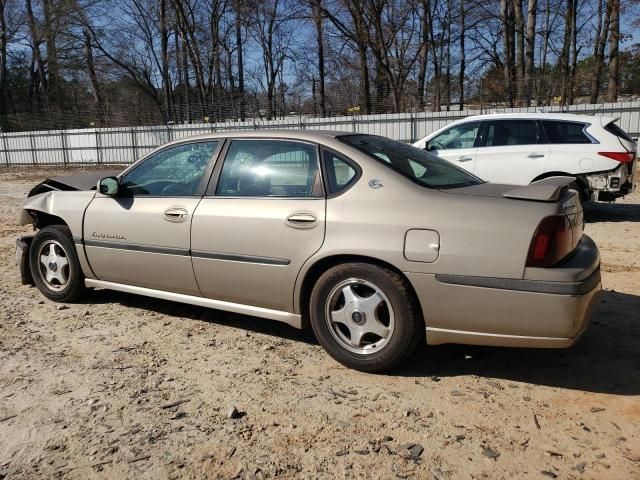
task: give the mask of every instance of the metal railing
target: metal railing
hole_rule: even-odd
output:
[[[52,165],[59,166],[95,164],[100,165],[113,165],[130,164],[158,146],[173,140],[206,133],[241,131],[263,129],[281,129],[334,130],[382,135],[402,141],[411,142],[423,137],[457,119],[484,113],[496,113],[497,110],[466,110],[460,111],[425,112],[318,118],[310,118],[302,116],[293,116],[278,120],[203,124],[168,125],[148,127],[110,128],[22,132],[0,134],[0,165],[9,166],[25,165],[40,166]],[[640,135],[640,101],[610,104],[590,104],[559,107],[499,109],[499,113],[518,112],[561,112],[618,117],[618,125],[634,137]]]

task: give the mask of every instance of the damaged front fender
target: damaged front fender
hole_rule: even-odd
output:
[[[21,225],[34,224],[37,228],[44,226],[39,221],[39,214],[44,222],[45,218],[55,217],[61,219],[63,223],[67,225],[71,231],[74,238],[81,238],[84,213],[89,204],[95,195],[95,191],[51,191],[27,198],[23,204],[19,220]]]

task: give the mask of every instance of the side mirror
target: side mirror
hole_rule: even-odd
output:
[[[119,182],[118,178],[114,177],[105,177],[98,182],[97,188],[100,193],[104,195],[110,196],[114,196],[118,193],[119,187]]]

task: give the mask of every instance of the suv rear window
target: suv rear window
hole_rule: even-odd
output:
[[[594,143],[584,131],[584,129],[590,124],[576,122],[563,121],[543,120],[542,124],[550,144],[587,144]]]
[[[604,127],[606,131],[618,137],[630,142],[634,142],[634,139],[615,123],[611,122]]]
[[[446,189],[477,185],[485,182],[466,171],[428,152],[400,142],[383,137],[368,135],[346,135],[337,137],[340,141],[359,150],[368,156],[385,165],[412,181],[424,187],[439,189]]]

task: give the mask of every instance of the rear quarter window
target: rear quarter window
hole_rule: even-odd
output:
[[[584,130],[590,125],[586,123],[561,121],[543,120],[542,123],[549,143],[554,144],[589,144],[594,143]]]

